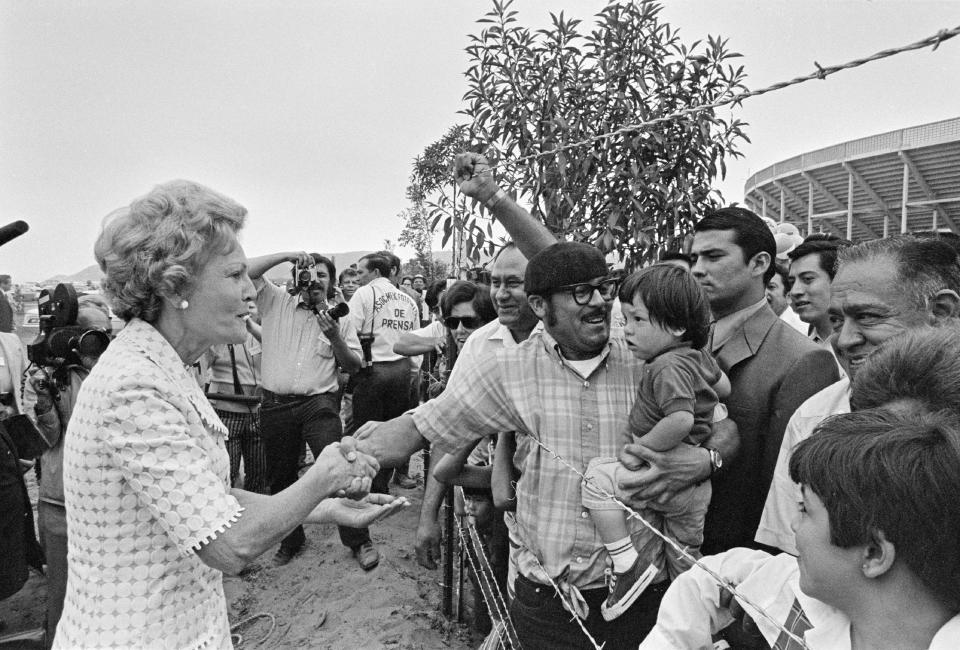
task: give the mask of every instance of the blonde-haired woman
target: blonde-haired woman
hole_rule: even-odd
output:
[[[350,437],[328,448],[298,482],[276,495],[264,496],[229,488],[229,459],[223,443],[226,431],[188,369],[211,345],[244,341],[247,304],[255,290],[246,272],[246,258],[237,238],[247,211],[237,203],[201,185],[176,180],[161,186],[109,216],[95,247],[96,260],[106,275],[103,286],[116,314],[127,323],[83,385],[69,425],[64,457],[64,487],[69,531],[69,574],[65,605],[54,642],[57,648],[231,648],[221,573],[235,573],[301,523],[331,522],[365,526],[400,506],[386,495],[363,501],[324,498],[338,494],[365,496],[378,466],[374,459],[356,451]]]

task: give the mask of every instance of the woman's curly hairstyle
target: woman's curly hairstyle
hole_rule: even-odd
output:
[[[159,317],[164,296],[180,296],[189,294],[200,271],[214,253],[229,251],[234,244],[236,233],[243,227],[247,210],[233,200],[197,183],[183,180],[175,180],[155,187],[151,192],[107,216],[94,250],[96,261],[105,275],[103,290],[110,299],[114,313],[125,321],[136,317],[152,324]]]

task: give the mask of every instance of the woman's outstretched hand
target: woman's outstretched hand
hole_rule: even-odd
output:
[[[329,498],[320,503],[307,519],[305,523],[329,523],[356,528],[362,528],[367,527],[392,515],[411,504],[405,497],[396,497],[386,494],[370,494],[360,500],[344,498]]]

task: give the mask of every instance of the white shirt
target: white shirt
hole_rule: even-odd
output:
[[[800,333],[805,336],[808,335],[809,325],[800,320],[799,316],[793,310],[791,307],[788,306],[779,317],[781,319]]]
[[[405,357],[392,351],[402,332],[410,332],[419,328],[419,310],[414,299],[396,287],[386,278],[378,277],[356,291],[349,302],[350,314],[359,336],[372,333],[376,336],[372,345],[372,357],[374,362],[396,361]]]
[[[804,594],[799,587],[799,570],[796,558],[785,554],[771,556],[761,551],[737,548],[724,553],[703,558],[702,562],[712,570],[735,585],[737,591],[781,624],[786,621],[794,601],[798,601],[812,627],[802,635],[808,650],[850,650],[850,620],[844,613]],[[704,571],[694,567],[677,577],[666,593],[662,601],[656,626],[640,645],[640,650],[689,649],[713,649],[711,635],[730,624],[733,620],[728,609],[719,606],[720,590],[714,579]],[[935,635],[927,650],[946,650],[960,647],[960,614],[948,621]],[[767,642],[772,646],[781,632],[780,628],[758,613],[757,609],[737,598],[739,602],[755,622]]]
[[[850,380],[843,378],[810,397],[794,413],[786,427],[771,483],[755,538],[757,542],[778,548],[793,555],[797,555],[792,527],[792,522],[798,510],[798,504],[801,499],[799,487],[789,477],[789,460],[793,449],[802,441],[810,437],[817,425],[831,415],[849,413]]]

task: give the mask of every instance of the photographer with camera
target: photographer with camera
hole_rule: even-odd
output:
[[[250,259],[247,271],[257,290],[256,304],[262,319],[262,371],[263,401],[260,417],[262,438],[266,455],[268,481],[273,495],[297,481],[299,455],[305,440],[315,458],[328,445],[343,438],[337,366],[351,374],[359,371],[361,347],[354,324],[347,314],[346,304],[334,302],[336,270],[332,261],[316,253],[286,252]],[[282,541],[274,559],[276,566],[287,564],[301,549],[305,541],[303,527],[297,527]],[[262,276],[266,271],[284,262],[293,263],[293,284],[289,293]],[[340,540],[357,554],[370,542],[367,530],[340,526]]]
[[[35,367],[24,387],[24,410],[49,446],[39,458],[42,469],[39,482],[39,497],[37,509],[39,534],[47,565],[46,630],[47,648],[52,644],[63,606],[68,576],[67,555],[68,534],[63,482],[63,459],[64,437],[81,385],[108,345],[111,326],[109,311],[97,302],[67,295],[69,313],[76,313],[75,321],[46,329],[29,348],[31,359]]]

